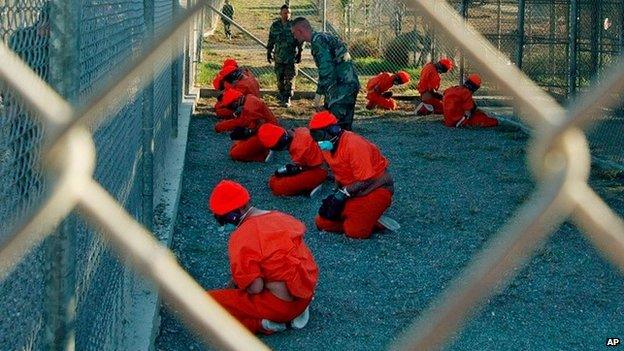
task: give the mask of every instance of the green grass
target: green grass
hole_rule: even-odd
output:
[[[216,62],[204,62],[199,64],[198,68],[197,77],[197,84],[200,86],[212,86],[212,81],[221,68],[220,64]]]

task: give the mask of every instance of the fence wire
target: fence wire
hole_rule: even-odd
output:
[[[0,315],[0,349],[39,349],[61,344],[69,336],[45,333],[59,321],[49,305],[60,304],[61,309],[72,310],[67,300],[50,301],[58,284],[58,263],[67,263],[48,241],[71,236],[74,240],[75,267],[60,267],[75,272],[75,284],[65,290],[76,290],[75,345],[78,349],[122,349],[126,338],[125,321],[129,311],[127,289],[136,277],[128,268],[142,272],[157,284],[164,296],[204,341],[225,349],[264,349],[263,345],[228,315],[182,270],[168,251],[135,220],[145,221],[145,183],[157,172],[145,166],[146,159],[160,160],[175,129],[175,111],[183,77],[191,84],[193,79],[181,72],[182,67],[190,69],[194,55],[178,56],[179,38],[187,38],[186,47],[193,48],[197,42],[187,26],[202,7],[192,6],[183,21],[166,30],[179,3],[126,0],[99,2],[14,1],[1,4],[0,76],[2,139],[2,214],[5,225],[0,233]],[[589,170],[589,149],[580,127],[604,110],[614,111],[624,79],[624,65],[619,64],[615,71],[604,70],[605,85],[588,85],[591,70],[580,64],[568,72],[569,92],[586,89],[594,94],[579,95],[573,108],[566,113],[545,91],[509,63],[514,62],[531,77],[531,57],[525,47],[547,30],[549,38],[558,36],[558,21],[543,21],[545,11],[556,16],[563,8],[579,10],[568,27],[577,29],[574,42],[568,42],[567,58],[589,56],[592,69],[615,64],[614,36],[604,34],[584,40],[582,15],[613,14],[608,6],[622,2],[602,2],[597,11],[594,2],[555,2],[521,1],[516,13],[534,13],[520,22],[540,35],[513,35],[511,15],[504,21],[503,10],[511,14],[517,4],[488,1],[453,3],[461,15],[441,1],[411,1],[415,8],[406,7],[405,14],[413,14],[413,37],[404,39],[410,49],[405,67],[418,67],[418,61],[436,57],[439,51],[466,56],[465,69],[477,68],[521,108],[523,121],[535,128],[535,136],[529,158],[539,184],[537,192],[448,292],[440,298],[403,339],[400,348],[430,349],[440,347],[461,325],[473,307],[485,299],[555,226],[570,217],[586,232],[599,249],[617,265],[624,268],[624,224],[587,185]],[[463,28],[461,16],[471,24],[493,9],[501,32],[487,42],[469,27]],[[368,17],[390,26],[389,36],[402,37],[393,21],[397,13],[373,2],[379,12]],[[41,231],[41,239],[24,244],[32,248],[16,259],[7,254],[6,248]],[[358,17],[350,13],[348,27],[334,26],[354,40],[360,36],[353,24]],[[146,50],[142,44],[153,36],[150,29],[163,35],[161,44]],[[54,86],[74,105],[68,105],[41,83],[52,78]],[[81,17],[65,17],[64,23],[54,23],[73,3]],[[598,138],[621,160],[622,151],[600,133]],[[41,174],[39,163],[54,175],[48,183]],[[621,9],[620,14],[618,45],[622,44]],[[53,38],[78,41],[72,44],[55,42]],[[548,64],[534,64],[541,70],[554,69]],[[54,229],[61,218],[66,220],[55,235]],[[60,51],[75,44],[77,52]],[[582,60],[569,59],[568,69]],[[47,97],[48,108],[42,108],[41,99]],[[144,146],[155,144],[155,155]],[[553,45],[553,60],[561,55]],[[42,151],[44,137],[51,143]],[[68,215],[75,207],[80,217]],[[68,36],[72,29],[81,35]],[[144,141],[146,126],[150,136]],[[75,71],[78,80],[70,79]]]

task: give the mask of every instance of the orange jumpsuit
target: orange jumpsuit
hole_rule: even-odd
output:
[[[323,156],[318,145],[312,138],[308,129],[303,127],[294,129],[294,135],[289,150],[293,163],[305,167],[301,173],[291,176],[278,177],[272,175],[269,180],[269,187],[276,196],[290,196],[304,193],[308,193],[326,180],[327,176],[327,171],[321,167],[323,160]]]
[[[475,106],[472,93],[469,89],[464,86],[455,86],[447,89],[444,93],[443,101],[444,109],[444,119],[443,123],[448,127],[460,127],[464,126],[473,127],[493,127],[498,125],[498,121],[494,118],[489,117],[485,113],[478,109],[473,113],[471,119],[464,118],[465,114],[472,110]]]
[[[230,119],[234,118],[234,111],[224,106],[222,102],[219,99],[215,104],[214,108],[217,118],[222,119]]]
[[[278,121],[262,99],[250,94],[245,96],[245,99],[241,113],[239,117],[232,119],[218,122],[215,126],[215,132],[220,133],[230,131],[237,127],[249,128],[255,131],[264,123],[278,124]],[[250,162],[255,161],[261,162],[264,161],[270,151],[261,144],[257,134],[245,140],[238,140],[234,142],[230,150],[230,156],[233,160]]]
[[[421,95],[421,99],[423,103],[433,106],[433,113],[438,114],[443,114],[443,105],[442,100],[436,98],[432,93],[439,90],[441,82],[441,77],[433,63],[428,63],[422,68],[420,79],[417,88]]]
[[[356,182],[374,179],[383,175],[386,171],[389,163],[376,146],[359,135],[347,131],[343,133],[334,152],[322,151],[325,160],[333,172],[339,187],[348,186]],[[392,198],[392,191],[382,186],[363,196],[358,196],[347,199],[342,215],[342,221],[332,221],[317,215],[316,222],[318,229],[333,232],[343,232],[349,237],[362,239],[369,238],[377,225],[377,221],[390,205]]]
[[[305,225],[293,217],[283,213],[272,211],[267,213],[246,218],[231,235],[228,245],[228,252],[233,280],[238,289],[210,290],[209,294],[253,333],[266,332],[261,326],[261,320],[266,319],[282,323],[291,321],[305,310],[313,297],[318,278],[318,268],[311,252],[304,242]],[[249,294],[245,289],[257,278],[262,278],[265,284],[272,282],[284,282],[294,301],[282,300],[266,289],[258,294]]]
[[[223,80],[224,89],[233,88],[239,91],[245,95],[250,94],[260,98],[260,88],[259,84],[257,80],[253,74],[249,69],[245,68],[241,77],[241,78],[233,83],[229,83]]]
[[[259,84],[252,72],[247,69],[244,69],[241,78],[232,84],[225,81],[223,79],[219,74],[215,77],[214,86],[221,88],[217,90],[224,90],[227,88],[233,88],[239,91],[245,95],[251,94],[257,97],[260,97],[260,89]],[[224,119],[229,119],[234,118],[233,111],[222,104],[221,101],[217,101],[214,107],[217,118]]]
[[[387,110],[395,110],[397,106],[396,101],[391,98],[386,98],[381,95],[392,88],[394,84],[394,80],[393,75],[387,72],[383,72],[369,80],[367,84],[367,95],[366,97],[369,101],[367,105],[368,110],[378,107]]]

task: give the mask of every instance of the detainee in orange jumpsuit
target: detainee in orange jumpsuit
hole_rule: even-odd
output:
[[[344,232],[348,237],[362,239],[369,238],[375,229],[384,229],[378,222],[381,216],[390,206],[394,189],[394,182],[387,170],[389,163],[376,146],[361,136],[349,131],[345,131],[341,129],[335,116],[328,111],[321,111],[313,116],[309,124],[312,136],[318,143],[321,149],[325,160],[334,174],[338,189],[335,193],[324,199],[316,220],[317,229],[333,232]]]
[[[259,84],[254,75],[247,68],[240,68],[235,60],[231,59],[226,59],[220,72],[218,72],[213,81],[214,90],[223,91],[228,88],[236,89],[245,95],[251,94],[257,97],[260,97],[260,89]],[[233,112],[225,107],[219,97],[214,107],[217,117],[223,119],[229,119],[234,117]]]
[[[323,163],[323,156],[318,145],[312,138],[308,129],[304,127],[296,128],[288,131],[281,127],[271,124],[264,124],[259,128],[258,136],[264,147],[277,151],[288,150],[294,164],[288,164],[281,167],[269,178],[269,186],[274,195],[278,196],[311,195],[311,192],[317,189],[327,178],[327,171],[321,167]]]
[[[265,123],[278,124],[277,120],[271,111],[261,99],[251,94],[245,95],[234,89],[225,89],[222,100],[225,106],[233,110],[236,118],[218,122],[215,126],[216,133],[231,132],[230,137],[234,142],[229,152],[230,156],[233,160],[248,162],[264,162],[271,151],[264,147],[257,136],[257,131],[260,126]]]
[[[476,74],[471,74],[463,85],[449,88],[444,92],[443,102],[444,108],[444,119],[443,123],[448,127],[493,127],[498,125],[498,120],[489,116],[482,111],[478,109],[473,99],[473,94],[481,85],[481,78]]]
[[[453,61],[447,58],[443,58],[436,63],[431,62],[426,64],[422,69],[420,79],[417,88],[421,96],[421,103],[416,108],[416,114],[420,116],[432,114],[443,114],[443,106],[442,101],[443,95],[438,90],[440,89],[441,79],[440,73],[445,73],[453,69]]]
[[[233,181],[223,180],[214,189],[209,200],[209,206],[217,221],[226,230],[232,230],[228,245],[228,250],[232,279],[227,288],[208,291],[209,295],[252,332],[268,334],[289,328],[302,329],[309,319],[309,305],[313,297],[318,279],[318,268],[311,252],[304,241],[305,225],[300,221],[289,215],[276,211],[265,211],[250,206],[250,195],[243,186]]]
[[[400,71],[395,74],[391,74],[387,72],[383,72],[369,80],[367,84],[367,100],[369,101],[366,107],[368,109],[380,108],[387,110],[395,110],[397,106],[396,101],[392,97],[393,93],[389,90],[395,85],[403,85],[409,83],[410,77],[408,73],[403,71]]]

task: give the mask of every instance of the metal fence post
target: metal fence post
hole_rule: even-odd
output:
[[[45,325],[46,341],[49,350],[74,350],[76,337],[75,332],[76,305],[75,288],[75,280],[76,220],[74,216],[69,216],[62,223],[56,232],[51,236],[47,247],[50,265],[50,273],[46,279],[47,308],[45,314],[46,321]],[[76,0],[54,0],[50,3],[50,59],[49,63],[50,75],[50,84],[70,102],[76,103],[79,97],[80,69],[79,59],[80,45],[80,34],[79,27],[81,11],[80,2]]]
[[[525,33],[525,0],[519,0],[518,5],[518,18],[517,39],[516,60],[516,64],[519,69],[522,69],[523,61],[524,45]]]
[[[501,25],[502,15],[501,0],[497,0],[497,47],[500,51],[501,45],[502,27]]]
[[[601,54],[602,21],[601,20],[601,1],[593,1],[591,7],[592,11],[591,12],[592,23],[591,34],[591,64],[593,73],[597,73],[601,65],[600,63],[602,55]]]
[[[143,224],[152,231],[153,227],[153,198],[154,178],[153,174],[154,130],[154,72],[152,69],[149,81],[143,92],[142,117],[142,169],[143,173],[142,186],[142,214]],[[145,34],[146,43],[154,40],[154,5],[153,0],[143,0],[144,8]]]
[[[172,51],[173,59],[171,67],[172,88],[171,93],[172,114],[171,117],[172,137],[178,137],[178,119],[180,99],[182,94],[180,85],[181,81],[180,77],[181,65],[180,55],[178,49],[181,44],[177,43],[172,45]],[[172,15],[175,22],[179,16],[180,5],[179,0],[172,0]]]
[[[327,31],[327,0],[323,0],[322,3],[322,31],[325,32]]]
[[[568,76],[568,91],[569,95],[575,94],[577,82],[577,61],[578,57],[577,53],[578,45],[577,39],[578,23],[578,0],[571,0],[569,7],[569,33],[568,55],[569,59]]]
[[[459,85],[463,84],[464,77],[465,73],[465,62],[463,50],[460,48],[459,76]],[[460,13],[465,22],[466,20],[467,22],[467,17],[469,2],[469,0],[462,0],[461,4]]]

